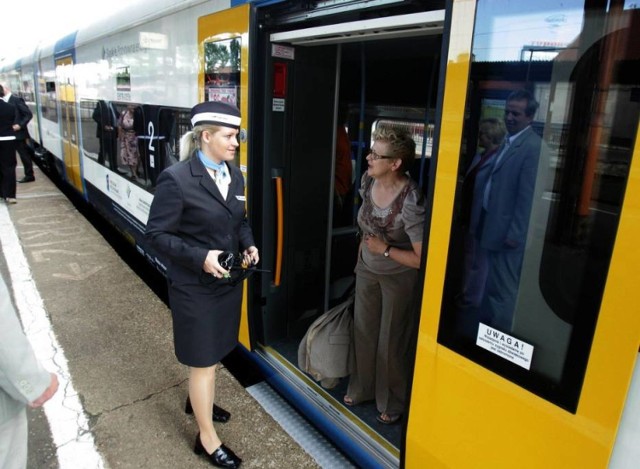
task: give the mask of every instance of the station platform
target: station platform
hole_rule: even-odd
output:
[[[213,466],[192,451],[197,429],[194,417],[184,413],[188,369],[177,362],[174,356],[170,313],[167,307],[120,257],[56,186],[36,167],[36,182],[18,185],[17,205],[0,204],[0,270],[12,292],[14,302],[26,333],[45,367],[59,375],[60,387],[56,395],[41,409],[29,409],[29,469],[105,468],[204,468]],[[264,381],[245,389],[223,366],[217,373],[217,402],[233,414],[230,422],[216,425],[220,438],[241,457],[245,468],[291,467],[297,468],[350,467],[350,463],[298,415]]]

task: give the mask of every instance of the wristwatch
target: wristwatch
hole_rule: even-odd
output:
[[[385,250],[383,254],[385,258],[386,257],[390,257],[390,251],[391,247],[392,246],[388,245]]]

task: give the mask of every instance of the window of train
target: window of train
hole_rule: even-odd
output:
[[[27,80],[23,81],[23,87],[24,87],[22,92],[18,93],[24,100],[27,105],[34,116],[37,114],[35,103],[35,94],[33,84],[33,80]]]
[[[174,164],[180,160],[180,138],[191,129],[190,118],[190,112],[186,110],[166,108],[161,108],[159,113],[160,157],[161,168],[165,168]]]
[[[433,141],[433,136],[434,128],[433,124],[428,124],[426,135],[425,132],[425,126],[423,122],[397,120],[383,119],[379,119],[374,122],[372,126],[372,133],[378,128],[392,128],[406,130],[410,134],[416,145],[416,158],[421,158],[424,153],[424,157],[430,157]]]
[[[205,65],[204,82],[205,100],[225,102],[241,108],[241,38],[237,37],[223,40],[204,42],[204,59]],[[235,162],[239,164],[240,147],[237,148]]]
[[[434,124],[427,124],[425,132],[425,123],[411,120],[383,119],[379,119],[373,122],[371,130],[372,135],[377,128],[392,128],[405,130],[410,134],[416,145],[415,161],[412,167],[409,171],[411,177],[423,187],[425,183],[424,178],[431,156],[433,142]],[[369,145],[373,145],[372,141]]]
[[[111,168],[135,183],[145,186],[149,185],[148,164],[148,141],[145,137],[147,126],[143,109],[139,104],[133,103],[107,102],[105,109],[102,113],[103,122],[113,123],[114,133],[107,136],[116,144],[113,153],[114,160],[108,163]],[[107,142],[106,135],[103,135],[103,143]]]
[[[241,66],[241,38],[234,38],[225,40],[205,42],[204,46],[205,64],[204,86],[205,90],[205,100],[210,101],[220,101],[232,104],[240,109],[240,88]]]
[[[100,160],[102,156],[102,146],[101,137],[103,130],[102,118],[98,101],[82,99],[80,102],[80,121],[82,152],[83,156],[96,160]]]
[[[58,121],[57,101],[56,90],[56,85],[54,81],[45,81],[44,86],[40,87],[40,94],[42,105],[42,113],[43,117],[49,120],[57,123]]]
[[[640,108],[637,41],[640,11],[627,2],[544,1],[524,5],[507,0],[479,0],[477,6],[466,114],[459,164],[459,171],[440,322],[439,342],[567,410],[576,411],[605,284],[625,191]],[[507,103],[510,92],[520,89],[528,90],[539,105],[529,119],[526,93]],[[503,152],[502,123],[514,137]],[[491,156],[482,154],[493,146],[498,146]],[[521,125],[531,124],[518,134]]]

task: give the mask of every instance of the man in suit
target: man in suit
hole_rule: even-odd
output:
[[[23,332],[6,285],[0,274],[0,469],[25,469],[27,464],[27,441],[28,435],[26,407],[40,407],[54,395],[58,387],[58,379],[56,375],[45,370],[36,358],[28,340]]]
[[[530,127],[539,104],[528,90],[521,89],[511,93],[506,101],[504,120],[508,133],[507,137],[495,156],[490,175],[485,185],[480,226],[477,232],[482,248],[487,250],[489,259],[489,268],[485,292],[480,311],[481,322],[506,332],[511,331],[532,205],[541,146],[541,137]]]
[[[14,105],[17,109],[18,113],[18,121],[13,127],[16,138],[16,149],[23,164],[24,172],[24,177],[17,181],[20,183],[35,182],[32,159],[31,158],[31,151],[27,144],[27,140],[29,136],[27,125],[32,118],[32,113],[22,98],[12,94],[11,90],[5,83],[1,83],[5,93],[5,95],[3,99],[10,104]]]

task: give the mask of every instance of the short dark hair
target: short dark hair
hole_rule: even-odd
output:
[[[507,99],[507,102],[514,100],[526,100],[527,104],[525,110],[525,116],[532,117],[538,109],[539,105],[534,96],[529,90],[525,89],[519,89],[510,93]]]

